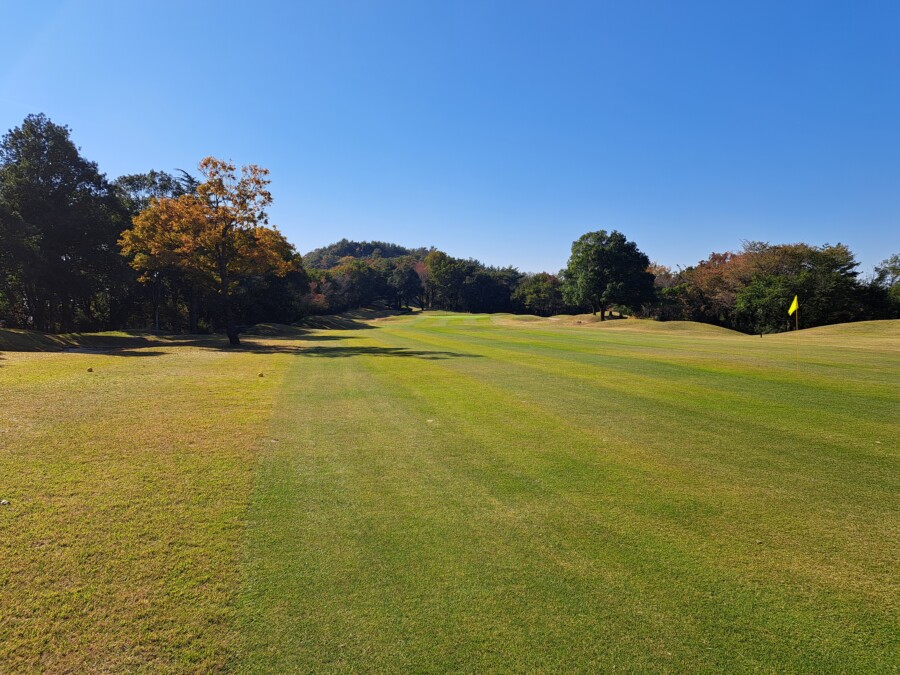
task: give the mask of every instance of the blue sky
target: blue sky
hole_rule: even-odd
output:
[[[693,264],[713,251],[738,249],[742,240],[849,244],[867,272],[900,245],[900,2],[753,1],[699,2],[432,1],[210,2],[71,1],[28,3],[0,0],[5,39],[0,43],[0,128],[16,127],[28,113],[43,112],[72,128],[76,143],[109,177],[155,169],[194,168],[201,157],[211,155],[268,167],[272,173],[272,219],[302,253],[344,237],[436,246],[452,254],[530,271],[555,271],[565,265],[571,242],[587,230],[620,229],[653,259],[672,266]]]

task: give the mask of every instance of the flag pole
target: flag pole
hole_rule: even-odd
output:
[[[799,342],[800,338],[799,333],[799,312],[800,314],[799,303],[795,312],[795,332],[797,337],[796,340],[796,369],[799,374],[799,358],[800,346]]]

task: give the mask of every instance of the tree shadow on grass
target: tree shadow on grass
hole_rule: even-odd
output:
[[[173,347],[241,353],[268,354],[292,354],[316,357],[335,358],[357,356],[383,356],[406,357],[432,360],[462,357],[471,357],[476,355],[444,351],[413,350],[404,348],[337,346],[309,346],[309,343],[347,342],[361,337],[354,335],[319,334],[315,329],[293,328],[289,333],[277,335],[242,334],[240,346],[231,346],[225,337],[220,335],[191,335],[169,336],[136,332],[115,335],[103,334],[78,334],[56,335],[30,333],[16,343],[0,341],[0,351],[21,352],[48,352],[129,357],[163,356]]]
[[[336,341],[345,340],[358,339],[362,336],[348,335],[303,335],[299,338],[306,342],[314,341],[312,342]]]
[[[266,354],[295,353],[301,350],[300,342],[344,340],[358,337],[309,334],[301,329],[286,335],[243,335],[239,346],[231,346],[223,335],[193,335],[169,336],[134,333],[115,335],[93,334],[76,334],[58,335],[35,333],[26,333],[14,341],[0,336],[0,352],[46,352],[107,355],[128,357],[133,356],[160,356],[165,354],[167,349],[174,347],[186,347],[195,349]]]
[[[413,358],[427,360],[437,360],[455,358],[480,358],[480,355],[445,351],[417,350],[402,348],[363,346],[341,346],[329,347],[324,346],[306,348],[299,351],[300,356],[327,358],[344,358],[361,356]]]

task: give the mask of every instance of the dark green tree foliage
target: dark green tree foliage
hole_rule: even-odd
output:
[[[255,277],[243,281],[235,292],[235,313],[242,325],[251,325],[261,323],[273,323],[292,324],[308,313],[305,298],[309,293],[309,276],[304,269],[290,272],[283,277],[270,274]]]
[[[805,327],[851,321],[863,311],[856,268],[858,264],[851,251],[844,245],[814,247],[803,244],[774,247],[763,247],[756,251],[758,268],[747,285],[736,293],[733,316],[734,327],[749,332],[772,332],[780,330],[789,324],[786,309],[795,294],[802,298],[801,319]]]
[[[391,243],[377,241],[367,242],[359,242],[343,239],[335,243],[312,251],[303,256],[304,267],[324,270],[331,269],[340,264],[343,259],[348,257],[364,259],[412,257],[419,260],[423,259],[428,252],[425,248],[411,249]]]
[[[638,249],[635,243],[627,240],[623,234],[617,231],[608,232],[601,230],[587,233],[573,243],[569,262],[564,274],[563,290],[566,301],[573,305],[588,308],[595,314],[599,311],[602,320],[606,310],[613,305],[635,309],[654,300],[654,276],[647,271],[650,264],[648,257]]]
[[[519,303],[528,311],[540,316],[550,316],[564,312],[565,304],[562,293],[562,282],[558,277],[545,272],[535,274],[526,275],[516,289],[513,299]]]
[[[467,268],[460,295],[460,310],[476,313],[508,312],[513,309],[512,296],[521,276],[519,272],[512,268],[502,268],[484,267],[476,261],[467,261]]]
[[[43,115],[29,115],[21,126],[9,131],[0,142],[0,220],[4,242],[0,306],[12,309],[5,322],[36,329],[62,331],[106,328],[124,322],[120,300],[134,277],[118,255],[116,244],[119,232],[127,221],[127,214],[116,194],[94,163],[84,159],[70,138],[69,128],[55,124]]]
[[[380,266],[376,266],[362,259],[349,257],[342,260],[341,264],[328,272],[330,279],[334,285],[337,297],[333,302],[342,309],[353,308],[358,308],[371,305],[377,301],[386,299],[390,293],[385,272]]]
[[[393,268],[388,276],[387,281],[392,293],[393,306],[397,309],[404,307],[410,307],[411,303],[418,302],[422,295],[423,289],[421,278],[415,270],[412,260],[398,264]]]
[[[148,173],[124,175],[116,179],[113,184],[119,192],[120,197],[132,216],[147,208],[152,198],[173,198],[185,194],[193,193],[199,181],[183,171],[181,178],[177,178],[163,171],[150,170]]]
[[[875,276],[871,284],[876,293],[878,288],[883,290],[890,318],[900,317],[900,254],[895,254],[882,261],[875,269]]]
[[[425,302],[429,308],[473,312],[500,312],[511,311],[513,307],[512,295],[522,276],[515,268],[509,267],[504,268],[488,267],[476,260],[470,259],[466,260],[455,258],[441,251],[433,250],[424,258],[424,274]]]
[[[425,282],[426,296],[429,308],[434,308],[451,310],[456,309],[460,306],[462,284],[466,277],[465,261],[456,259],[441,251],[433,250],[426,256],[424,263],[428,273]]]
[[[38,238],[35,228],[31,227],[6,205],[0,201],[0,325],[22,326],[27,325],[27,308],[24,303],[21,287],[24,279],[24,267],[36,258]]]

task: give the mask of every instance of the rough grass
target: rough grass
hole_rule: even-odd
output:
[[[219,670],[280,672],[338,670],[630,670],[895,671],[898,666],[898,430],[900,322],[873,322],[758,338],[704,326],[623,320],[588,324],[429,312],[405,317],[345,317],[333,328],[285,333],[277,326],[239,352],[173,342],[126,350],[153,358],[77,353],[3,353],[0,367],[0,494],[12,503],[0,509],[0,661],[11,670]]]
[[[68,672],[136,670],[177,672],[224,669],[240,641],[232,602],[241,580],[239,566],[257,445],[267,426],[290,355],[281,343],[257,343],[239,351],[222,351],[220,342],[172,340],[138,344],[104,353],[65,352],[47,353],[3,352],[0,356],[0,495],[11,503],[0,508],[0,656],[1,672]],[[86,341],[93,346],[109,344],[103,336]],[[27,343],[46,345],[40,335]]]

